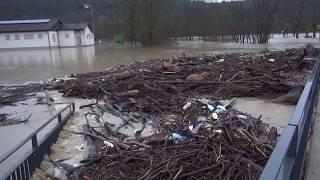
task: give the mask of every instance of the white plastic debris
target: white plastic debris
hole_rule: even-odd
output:
[[[199,60],[203,60],[205,58],[200,57]]]
[[[275,59],[270,59],[267,61],[271,62],[275,62]]]
[[[225,112],[226,110],[225,106],[219,105],[218,105],[215,112],[218,114],[222,112]]]
[[[212,116],[212,117],[214,120],[218,120],[218,118],[219,118],[217,113],[213,113]]]
[[[104,142],[104,146],[105,144],[108,148],[109,147],[113,148],[114,146],[111,142],[105,141]]]
[[[190,125],[189,128],[189,129],[192,133],[193,127],[193,125]]]
[[[178,141],[186,141],[187,139],[187,137],[183,136],[180,135],[176,133],[172,133],[172,135],[170,137],[171,140]]]
[[[214,106],[210,105],[212,104],[207,104],[208,109],[211,111],[213,111],[215,109]]]
[[[220,130],[213,130],[213,133],[217,133],[221,134],[222,132],[222,130],[218,129]]]
[[[183,106],[183,110],[186,110],[190,108],[192,104],[193,103],[189,102]]]
[[[241,119],[248,119],[248,117],[244,115],[238,115],[237,117]]]
[[[215,61],[219,63],[224,62],[224,59],[220,59],[217,61]]]
[[[205,123],[202,122],[200,123],[196,126],[196,127],[192,129],[192,134],[197,134],[199,130],[203,125]]]

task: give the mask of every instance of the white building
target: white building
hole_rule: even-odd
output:
[[[0,49],[23,48],[56,47],[66,47],[85,46],[89,46],[94,45],[94,35],[91,30],[88,24],[84,23],[70,24],[66,24],[57,19],[42,19],[38,20],[27,20],[5,21],[0,21]]]

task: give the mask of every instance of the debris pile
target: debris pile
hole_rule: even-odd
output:
[[[275,127],[270,128],[260,120],[232,109],[231,105],[234,103],[235,99],[226,104],[222,104],[213,102],[205,103],[200,101],[188,103],[183,107],[184,112],[182,117],[173,121],[162,121],[159,125],[160,127],[158,133],[147,137],[140,137],[135,139],[117,140],[111,136],[104,134],[94,132],[94,134],[86,133],[97,143],[99,156],[89,159],[81,166],[69,173],[69,178],[92,179],[225,179],[258,179],[277,141],[277,132]],[[211,115],[216,114],[217,119]]]
[[[24,101],[33,97],[35,97],[37,92],[41,92],[45,90],[55,90],[62,89],[63,87],[64,80],[60,80],[54,79],[53,80],[44,82],[45,83],[35,83],[26,85],[12,86],[0,86],[0,106],[15,105],[13,104],[20,101]]]
[[[6,86],[1,87],[0,85],[0,106],[8,105],[12,105],[14,103],[19,101],[23,101],[29,99],[29,98],[34,96],[33,92],[35,92],[40,91],[43,87],[43,85],[39,84],[31,84],[33,85],[21,86],[12,86],[8,87]]]
[[[90,108],[90,112],[85,117],[94,116],[99,125],[94,127],[90,125],[87,132],[70,132],[84,135],[90,137],[93,142],[96,155],[92,155],[80,166],[68,172],[69,178],[82,179],[258,179],[277,141],[278,134],[276,128],[263,123],[259,118],[255,118],[231,108],[237,97],[245,97],[261,96],[273,98],[290,93],[290,99],[296,101],[295,96],[300,96],[300,90],[305,84],[308,74],[305,70],[311,70],[318,54],[317,50],[310,46],[303,49],[293,49],[284,51],[268,52],[261,54],[226,54],[204,57],[186,57],[138,62],[125,66],[119,66],[103,71],[76,75],[75,79],[65,81],[62,92],[68,97],[96,98],[94,103],[82,106],[81,108]],[[142,129],[136,129],[135,137],[126,136],[119,131],[122,127],[135,127],[135,123],[143,123]],[[119,128],[115,126],[102,117],[105,112],[118,117],[123,121]],[[151,126],[155,133],[147,137],[142,135],[146,126]],[[231,99],[227,104],[220,100]],[[282,101],[287,101],[282,97]]]
[[[13,115],[3,114],[0,113],[0,127],[3,126],[13,125],[27,122],[27,120],[28,122],[31,116],[31,114],[30,114],[26,117],[22,117],[21,115],[14,117],[11,116]]]
[[[317,50],[312,48],[306,49],[293,49],[284,51],[268,52],[260,55],[252,54],[225,54],[201,58],[197,57],[186,57],[158,60],[154,60],[143,62],[137,62],[127,66],[120,66],[103,71],[76,75],[76,79],[65,81],[63,90],[64,96],[80,97],[87,98],[103,98],[106,94],[111,104],[118,104],[124,111],[137,112],[141,111],[146,113],[163,112],[179,113],[180,108],[176,105],[186,101],[190,97],[195,97],[202,96],[213,98],[216,100],[227,99],[233,97],[247,97],[268,96],[283,95],[298,87],[304,86],[307,79],[307,74],[303,70],[307,68],[311,69],[314,61],[304,61],[303,59],[307,57],[315,57]],[[298,98],[289,98],[294,101]],[[270,63],[270,59],[275,60]],[[300,93],[294,96],[300,96]],[[288,102],[294,104],[297,102]]]
[[[72,179],[196,179],[258,179],[276,144],[278,135],[277,129],[262,122],[260,118],[255,118],[231,108],[237,97],[254,97],[261,96],[275,98],[282,94],[281,101],[296,103],[297,98],[308,77],[308,70],[311,70],[319,51],[311,47],[307,47],[303,49],[292,49],[284,51],[266,52],[259,54],[224,54],[202,57],[182,57],[142,62],[136,62],[130,65],[116,67],[103,71],[77,75],[71,80],[52,82],[49,87],[40,87],[44,89],[50,88],[59,89],[67,97],[76,97],[96,99],[93,103],[81,106],[80,108],[91,108],[85,116],[88,122],[88,126],[85,132],[74,132],[70,130],[64,130],[65,132],[85,135],[92,142],[90,155],[80,166],[68,171],[68,177]],[[106,112],[120,118],[122,122],[117,127],[103,118]],[[132,136],[123,133],[119,130],[126,127],[136,128],[138,123],[143,124]],[[8,99],[9,104],[17,99],[11,99],[11,95],[1,95],[0,105]],[[147,126],[151,126],[154,133],[148,136],[142,135]],[[93,118],[98,124],[94,126],[90,126],[89,117]],[[231,99],[226,103],[221,100]]]

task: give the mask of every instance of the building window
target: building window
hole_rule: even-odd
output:
[[[65,33],[65,37],[66,39],[69,38],[69,33]]]
[[[20,35],[19,34],[15,34],[15,40],[20,40]]]
[[[55,42],[56,42],[56,38],[55,34],[52,34],[52,41]]]
[[[92,39],[93,38],[92,34],[88,34],[87,37],[88,39]]]
[[[43,34],[42,33],[38,33],[38,39],[43,39]]]
[[[5,39],[8,40],[10,40],[10,35],[6,34],[8,35],[5,35]]]
[[[34,39],[34,35],[32,34],[24,34],[24,39],[27,40],[33,40]]]

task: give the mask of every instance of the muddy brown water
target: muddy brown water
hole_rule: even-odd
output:
[[[12,85],[21,84],[27,81],[35,81],[44,80],[55,77],[62,77],[74,73],[82,73],[100,70],[113,66],[121,64],[127,64],[136,61],[141,61],[150,59],[165,58],[170,58],[173,56],[181,56],[184,51],[188,55],[207,55],[226,52],[254,52],[263,50],[267,48],[271,50],[280,50],[288,48],[302,47],[309,43],[318,46],[318,39],[307,39],[283,38],[276,35],[273,39],[271,39],[269,44],[245,44],[214,42],[208,42],[200,40],[188,41],[173,41],[165,44],[147,48],[143,48],[119,45],[109,42],[97,43],[95,47],[48,49],[30,49],[8,50],[0,50],[0,85]]]
[[[161,58],[170,58],[173,56],[180,56],[184,52],[188,55],[208,55],[217,53],[232,52],[255,52],[263,50],[267,48],[271,50],[282,50],[288,48],[302,47],[309,43],[319,47],[318,39],[305,39],[283,38],[276,36],[268,45],[238,44],[232,43],[210,42],[206,42],[198,40],[192,41],[182,41],[170,42],[165,45],[157,46],[149,48],[135,48],[128,46],[117,45],[110,42],[103,42],[94,47],[72,48],[50,49],[6,50],[0,50],[0,85],[12,85],[21,84],[30,81],[39,81],[54,77],[63,77],[68,74],[73,73],[82,73],[104,69],[113,66],[121,64],[127,64],[136,61]],[[44,105],[33,106],[35,100],[31,100],[24,104],[19,104],[13,107],[4,107],[0,108],[0,113],[16,113],[27,114],[32,113],[31,123],[4,127],[0,127],[0,156],[32,132],[37,127],[41,125],[45,119],[49,119],[61,106],[48,107]],[[295,106],[284,105],[257,98],[240,98],[235,106],[236,109],[251,114],[256,117],[262,114],[262,120],[281,129],[287,125]],[[53,154],[58,159],[65,156],[77,154],[76,158],[71,159],[71,164],[76,164],[86,153],[80,148],[85,143],[82,137],[72,138],[62,140],[62,146],[67,149],[61,149],[66,153],[61,152]],[[84,121],[83,112],[78,112],[67,127],[77,131],[82,131],[81,125]],[[85,100],[78,100],[74,99],[78,105],[89,103]],[[117,118],[107,117],[111,122]],[[23,152],[14,158],[23,157]],[[4,169],[0,167],[0,178]],[[59,95],[55,94],[54,96],[59,99]],[[8,163],[15,163],[13,161]]]

